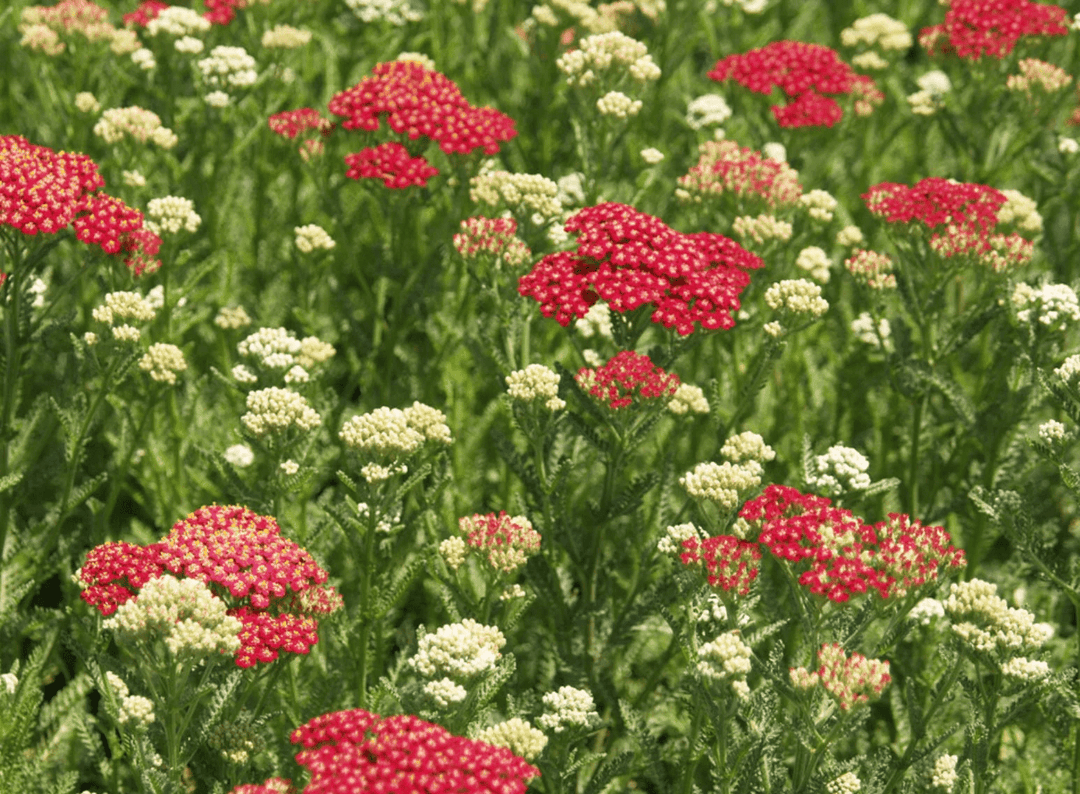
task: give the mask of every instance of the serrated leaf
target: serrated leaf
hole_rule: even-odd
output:
[[[426,568],[425,562],[420,557],[414,557],[403,567],[398,567],[394,575],[389,583],[379,587],[380,595],[373,608],[372,618],[377,620],[383,617],[396,606]]]
[[[611,781],[618,776],[626,773],[630,768],[634,753],[624,752],[605,761],[593,775],[585,789],[585,794],[601,794]]]
[[[660,480],[660,474],[655,471],[650,471],[637,477],[625,488],[616,495],[606,517],[600,517],[604,520],[609,520],[624,515],[631,514],[641,506],[644,497]]]
[[[637,741],[658,790],[663,791],[669,790],[669,785],[659,745],[656,739],[648,730],[645,723],[644,717],[633,708],[627,700],[619,699],[618,703],[619,711],[623,721],[630,733]]]

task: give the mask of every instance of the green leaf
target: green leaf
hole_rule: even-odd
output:
[[[606,760],[593,775],[585,789],[585,794],[601,794],[611,781],[618,776],[626,773],[630,768],[634,753],[624,752]]]

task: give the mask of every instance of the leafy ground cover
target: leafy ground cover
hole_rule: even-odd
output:
[[[887,5],[817,0],[624,0],[603,4],[498,0],[205,0],[205,4],[14,0],[0,11],[0,601],[0,790],[16,792],[626,792],[1080,792],[1080,580],[1076,446],[1080,413],[1078,9],[1018,0],[907,0]]]

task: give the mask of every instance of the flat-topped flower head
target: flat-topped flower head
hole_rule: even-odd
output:
[[[486,255],[514,267],[522,265],[531,258],[531,251],[525,243],[516,236],[517,222],[512,218],[491,218],[483,216],[476,216],[462,220],[460,226],[460,232],[454,235],[453,244],[458,253],[467,261],[474,261]]]
[[[720,635],[713,640],[701,646],[698,650],[697,670],[702,677],[717,681],[743,680],[751,669],[752,649],[742,641],[738,629]]]
[[[336,126],[332,120],[324,118],[319,112],[311,108],[300,108],[271,115],[268,119],[268,125],[273,132],[289,139],[294,139],[305,131],[310,130],[318,132],[324,137],[328,136]]]
[[[296,248],[303,253],[310,253],[315,250],[331,250],[337,245],[324,228],[315,224],[309,224],[294,228]]]
[[[288,389],[269,387],[269,388],[251,392],[247,396],[247,412],[240,418],[246,429],[257,436],[282,433],[293,427],[303,431],[309,431],[321,425],[321,417],[307,402],[303,396]]]
[[[78,213],[87,210],[92,192],[105,185],[96,165],[87,155],[54,152],[49,148],[32,144],[20,136],[0,136],[0,225],[11,226],[25,234],[53,234],[70,225]]]
[[[818,653],[820,666],[815,673],[810,673],[803,668],[793,668],[791,672],[793,681],[802,681],[810,687],[820,683],[839,703],[841,709],[845,711],[879,697],[891,680],[888,661],[869,659],[861,654],[854,653],[849,657],[840,644],[823,644]]]
[[[1053,634],[1053,627],[1045,623],[1036,623],[1034,615],[1027,610],[1009,607],[1006,600],[996,595],[997,588],[995,584],[978,579],[950,585],[950,594],[943,604],[946,613],[952,622],[952,631],[972,650],[1004,659],[1032,652],[1042,647]]]
[[[681,561],[685,565],[701,565],[707,573],[708,582],[711,587],[745,596],[758,575],[762,555],[755,543],[741,540],[733,536],[717,536],[701,539],[695,534],[682,541]]]
[[[693,469],[682,476],[679,482],[693,498],[709,500],[725,511],[731,510],[738,506],[741,496],[747,492],[758,487],[761,483],[762,465],[755,460],[751,459],[738,463],[725,462],[719,463],[709,461],[698,463]]]
[[[715,141],[707,141],[699,145],[699,160],[688,172],[678,180],[681,192],[675,194],[683,199],[699,202],[729,194],[736,199],[756,202],[770,209],[797,205],[803,193],[796,171],[785,162],[762,155],[729,139]]]
[[[469,618],[461,622],[442,626],[433,634],[424,634],[419,640],[417,653],[409,660],[409,664],[422,675],[428,678],[446,675],[461,679],[473,678],[493,670],[501,656],[500,650],[505,644],[505,638],[497,627],[483,625]]]
[[[381,179],[387,188],[401,189],[413,186],[425,187],[428,180],[440,172],[422,156],[413,158],[402,144],[395,142],[390,142],[363,149],[359,153],[345,155],[345,162],[349,167],[345,175],[352,179]]]
[[[616,410],[633,405],[642,405],[654,399],[673,396],[680,382],[677,375],[666,372],[652,363],[648,356],[631,351],[624,351],[619,353],[602,366],[595,368],[582,368],[574,378],[579,386],[597,400]]]
[[[711,330],[734,327],[733,311],[740,309],[739,294],[751,281],[748,271],[763,266],[763,261],[727,237],[705,232],[690,234],[676,232],[659,219],[622,204],[606,203],[580,210],[568,219],[564,228],[578,237],[577,250],[552,253],[540,260],[529,273],[519,279],[519,293],[540,302],[543,316],[554,317],[562,326],[585,316],[591,306],[602,299],[613,311],[628,312],[646,305],[653,306],[652,321],[674,329],[682,336],[691,334],[697,326]]]
[[[855,249],[852,255],[843,264],[850,274],[860,283],[873,290],[897,289],[896,276],[891,272],[893,268],[893,261],[888,255],[878,252],[861,249]]]
[[[512,119],[489,107],[474,107],[466,100],[451,79],[414,61],[391,61],[378,64],[372,69],[372,76],[363,78],[357,85],[335,95],[327,105],[332,114],[343,117],[342,128],[376,131],[383,120],[395,133],[407,135],[411,141],[424,136],[437,142],[446,154],[466,154],[481,148],[488,155],[498,153],[500,142],[511,140],[517,134]]]
[[[516,402],[527,404],[541,402],[548,411],[557,411],[565,407],[565,401],[558,397],[558,390],[561,377],[557,372],[541,364],[531,364],[524,369],[515,371],[506,377],[509,398]]]
[[[601,721],[595,707],[595,702],[590,692],[570,686],[562,686],[556,691],[545,694],[542,699],[545,706],[545,713],[538,718],[539,725],[557,734],[569,730],[593,727]]]
[[[144,371],[155,381],[172,385],[176,384],[176,374],[187,369],[187,365],[182,352],[177,346],[165,343],[153,343],[139,362],[139,367]]]
[[[466,540],[467,545],[486,553],[489,563],[495,570],[509,574],[525,563],[528,558],[540,550],[541,536],[524,516],[508,516],[504,510],[499,513],[477,514],[459,519],[459,530]]]
[[[496,207],[504,206],[515,212],[538,214],[547,220],[561,215],[563,208],[559,198],[560,190],[559,184],[538,174],[514,173],[503,170],[495,169],[483,171],[470,179],[470,201],[486,204]]]
[[[514,754],[523,758],[527,761],[533,761],[542,752],[548,741],[547,735],[533,727],[526,721],[516,717],[480,731],[477,735],[478,740],[497,747],[505,747],[511,750]]]
[[[240,88],[252,86],[257,80],[256,61],[243,47],[229,46],[215,46],[207,57],[197,62],[198,67],[208,85],[218,87]]]
[[[578,48],[565,53],[557,60],[557,67],[567,78],[568,84],[576,86],[585,86],[598,82],[605,85],[617,83],[627,78],[639,83],[654,81],[661,77],[661,71],[648,53],[646,45],[617,30],[586,37],[581,40]]]
[[[194,210],[194,204],[190,199],[174,196],[167,196],[159,198],[151,199],[147,207],[147,215],[149,219],[145,224],[148,229],[159,236],[163,234],[176,234],[182,229],[188,232],[195,232],[201,224],[201,218]]]
[[[170,129],[163,126],[160,117],[155,113],[137,106],[106,109],[93,128],[94,134],[109,144],[115,144],[129,137],[140,143],[150,142],[164,149],[173,148],[177,142],[176,136]]]
[[[1021,38],[1032,36],[1062,36],[1068,33],[1066,9],[1057,6],[1021,0],[952,0],[941,24],[922,29],[918,43],[932,55],[954,54],[961,58],[977,61],[984,56],[1000,59],[1011,53]]]
[[[98,546],[88,552],[85,562],[75,575],[74,580],[82,589],[80,596],[82,600],[98,609],[101,614],[107,617],[113,614],[119,606],[131,599],[147,582],[161,574],[164,568],[154,547],[147,548],[122,541],[115,541]]]
[[[777,87],[790,99],[786,105],[775,105],[771,108],[778,123],[781,127],[832,126],[842,118],[843,113],[839,105],[829,95],[865,95],[874,90],[872,78],[855,74],[851,67],[840,59],[834,50],[821,45],[786,40],[772,42],[764,47],[721,59],[708,74],[711,79],[722,82],[730,79],[757,93],[769,94]]]
[[[869,461],[857,450],[841,445],[833,445],[827,452],[812,459],[810,469],[805,473],[808,486],[818,492],[832,496],[839,496],[846,492],[864,489],[870,486],[871,481],[868,475]]]
[[[330,794],[341,791],[425,792],[445,791],[466,792],[472,794],[524,794],[529,780],[540,775],[539,771],[509,749],[450,734],[446,729],[411,715],[401,715],[384,718],[359,708],[316,717],[293,731],[289,740],[303,748],[296,756],[297,762],[308,770],[312,778],[304,790],[310,794]]]

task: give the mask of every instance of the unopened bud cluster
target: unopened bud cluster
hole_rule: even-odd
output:
[[[287,389],[271,387],[249,393],[246,402],[248,412],[241,417],[241,421],[250,432],[257,436],[283,432],[293,427],[303,431],[309,431],[321,425],[321,418],[302,395]]]
[[[176,384],[176,373],[186,370],[187,365],[182,352],[177,346],[166,343],[156,343],[151,345],[139,361],[139,367],[148,374],[155,381],[172,385]]]
[[[560,375],[550,368],[540,364],[530,364],[523,370],[516,370],[506,377],[509,397],[516,402],[528,404],[541,401],[546,409],[550,411],[562,410],[566,404],[558,395]]]

